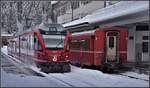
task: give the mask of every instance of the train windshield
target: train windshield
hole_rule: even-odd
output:
[[[64,44],[64,40],[65,36],[63,35],[43,35],[45,34],[42,35],[46,48],[51,49],[63,49]]]

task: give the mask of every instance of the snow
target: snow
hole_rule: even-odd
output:
[[[59,84],[55,81],[50,79],[48,80],[45,79],[45,77],[32,76],[20,75],[11,74],[5,73],[1,68],[1,86],[4,87],[67,87],[67,86],[60,84]]]
[[[49,74],[51,77],[51,75],[61,79],[65,81],[71,83],[69,84],[76,85],[78,87],[82,87],[84,86],[89,87],[87,86],[96,87],[148,87],[149,85],[149,83],[145,81],[141,80],[133,79],[131,78],[118,75],[113,75],[100,72],[102,71],[87,69],[83,69],[73,66],[71,66],[72,70],[70,73],[65,73],[63,74],[59,73],[53,74]],[[73,81],[77,80],[76,81],[76,82]],[[78,84],[79,82],[80,84],[80,85]]]
[[[5,53],[7,55],[8,54],[7,50],[7,46],[3,46],[1,49],[1,52]]]
[[[144,74],[140,74],[133,72],[126,72],[122,74],[125,75],[126,75],[138,78],[146,80],[149,80],[149,76]]]
[[[33,76],[22,74],[16,74],[6,73],[2,68],[1,71],[1,86],[4,87],[71,87],[69,86],[78,87],[149,87],[149,82],[143,80],[130,78],[128,77],[115,74],[110,74],[102,73],[101,71],[89,69],[83,69],[78,67],[72,66],[71,67],[71,72],[67,73],[51,73],[47,74],[40,71],[40,69],[34,66],[27,66],[31,69],[43,75],[45,77],[37,76]],[[123,74],[135,76],[144,79],[148,79],[149,77],[149,76],[142,74],[140,74],[132,72],[128,72]],[[5,52],[7,55],[7,46],[5,46],[2,48],[2,52]]]
[[[110,21],[114,22],[113,19],[121,19],[118,17],[125,17],[129,15],[132,15],[130,16],[134,15],[138,17],[137,14],[142,13],[145,11],[147,15],[142,15],[145,16],[143,20],[142,18],[143,21],[147,19],[145,18],[149,18],[148,17],[149,6],[148,1],[137,1],[139,2],[135,1],[121,1],[113,5],[108,6],[105,8],[99,9],[93,12],[93,13],[86,16],[80,19],[66,23],[67,24],[63,24],[64,27],[70,27],[68,26],[78,25],[83,23],[87,23],[92,24],[99,23],[100,25],[104,24],[102,23],[106,21]],[[126,25],[129,22],[125,22]],[[127,19],[132,19],[131,17]]]

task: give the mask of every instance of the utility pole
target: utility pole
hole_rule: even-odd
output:
[[[74,9],[73,2],[74,1],[69,2],[71,3],[71,14],[72,20],[73,22],[73,15],[74,17],[73,13],[74,15],[73,7]]]

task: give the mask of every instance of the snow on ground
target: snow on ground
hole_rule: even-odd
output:
[[[1,69],[1,86],[4,87],[67,87],[66,85],[60,84],[59,84],[55,81],[50,79],[48,80],[45,79],[45,77],[31,76],[21,75],[9,74],[5,72]]]
[[[62,73],[51,74],[51,73],[48,75],[52,75],[63,80],[68,82],[76,80],[77,82],[82,83],[82,82],[87,84],[86,86],[91,85],[89,86],[98,87],[147,87],[149,86],[149,82],[141,80],[129,78],[130,77],[126,77],[118,75],[114,75],[102,73],[101,71],[88,69],[83,69],[73,66],[72,67],[72,71],[69,73],[60,74]],[[82,86],[82,85],[76,85],[79,83],[73,82],[70,84],[75,85],[78,87]],[[86,85],[83,85],[84,86]]]
[[[83,69],[73,66],[71,66],[71,72],[67,73],[49,73],[46,77],[34,76],[21,75],[11,74],[4,72],[1,68],[1,86],[6,87],[53,87],[68,86],[70,85],[65,85],[68,84],[69,84],[75,87],[149,87],[149,82],[147,81],[136,79],[131,78],[115,74],[115,75],[103,73],[101,71],[88,69]],[[148,77],[150,76],[146,76],[142,74],[129,73],[128,71],[128,75],[135,75],[144,79]],[[40,72],[40,69],[36,68],[37,67],[30,66],[32,69],[44,74],[46,73]],[[2,51],[6,53],[7,54],[6,46],[5,48],[4,46]],[[64,84],[65,82],[66,84]]]

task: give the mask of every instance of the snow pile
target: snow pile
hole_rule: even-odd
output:
[[[7,55],[8,54],[7,47],[8,46],[4,46],[1,48],[1,52],[5,53]]]

